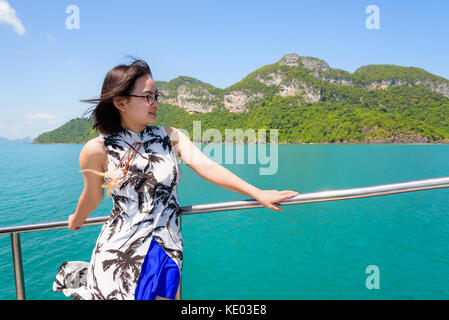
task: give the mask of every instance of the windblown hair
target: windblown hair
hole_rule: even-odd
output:
[[[119,65],[110,70],[105,77],[102,88],[100,98],[88,99],[81,100],[82,102],[93,103],[97,104],[91,109],[87,110],[84,114],[91,112],[90,117],[94,119],[94,123],[92,128],[97,130],[105,134],[117,134],[124,131],[120,121],[120,114],[113,102],[113,98],[119,96],[126,97],[132,90],[137,79],[144,75],[148,75],[152,78],[151,70],[147,63],[143,60],[134,60],[130,65]]]
[[[107,182],[102,184],[101,188],[106,188],[108,189],[107,193],[107,197],[109,200],[110,195],[118,183],[121,181],[122,177],[122,173],[117,171],[115,172],[111,172],[107,171],[103,173],[99,171],[91,169],[85,169],[80,171],[81,172],[90,172],[100,176],[104,178],[105,179],[111,179]]]
[[[81,102],[94,103],[94,107],[86,111],[83,116],[87,113],[91,113],[89,118],[94,118],[93,128],[105,134],[118,134],[125,131],[121,124],[120,114],[113,102],[113,98],[119,96],[126,97],[132,90],[137,79],[142,76],[148,75],[152,78],[152,73],[150,68],[144,60],[138,59],[133,59],[134,61],[128,65],[119,65],[110,70],[105,77],[101,91],[100,98],[88,99],[81,100]],[[109,197],[115,187],[122,179],[123,172],[119,171],[109,172],[102,172],[91,169],[84,169],[79,172],[90,172],[110,180],[102,184],[102,188],[108,188],[107,197]]]
[[[133,151],[127,159],[127,163],[123,165],[123,159],[125,159],[127,151],[120,161],[116,168],[112,171],[100,172],[96,170],[90,169],[85,169],[79,172],[90,172],[100,176],[106,179],[110,180],[102,184],[102,188],[108,188],[107,198],[108,198],[118,183],[125,179],[128,171],[130,163],[132,164],[137,153],[139,148],[135,149],[135,145],[133,144],[128,151],[133,150]],[[123,169],[119,168],[122,164],[125,168]]]

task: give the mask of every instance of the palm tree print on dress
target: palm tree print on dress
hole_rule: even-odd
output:
[[[117,232],[120,232],[124,222],[129,217],[125,211],[126,206],[127,206],[131,199],[125,196],[123,196],[112,194],[112,197],[114,201],[113,207],[110,218],[108,222],[110,226],[109,235],[106,240],[110,240],[113,235]]]
[[[108,135],[109,136],[104,136],[104,144],[105,146],[109,151],[111,155],[116,156],[120,153],[113,150],[118,150],[123,151],[124,149],[125,148],[121,145],[120,144],[120,140],[121,140],[118,136]],[[116,158],[119,159],[119,157]]]
[[[139,169],[135,165],[131,166],[126,179],[124,183],[121,188],[125,188],[128,184],[132,185],[134,190],[138,197],[138,208],[140,212],[143,208],[142,207],[144,203],[148,201],[148,196],[152,196],[154,193],[154,188],[158,182],[154,176],[153,172],[146,173]]]
[[[170,152],[171,150],[171,145],[170,140],[168,136],[163,137],[159,136],[154,136],[154,137],[147,141],[147,145],[156,143],[161,144],[164,150],[169,149]],[[144,146],[145,148],[145,144],[144,142]]]
[[[172,149],[170,140],[163,127],[148,126],[140,134],[128,130],[114,135],[103,135],[108,159],[107,172],[125,169],[118,164],[132,145],[140,142],[141,146],[136,152],[121,186],[115,185],[112,191],[113,206],[109,219],[102,228],[92,253],[90,262],[66,262],[66,266],[76,270],[77,266],[84,268],[84,280],[77,289],[67,287],[68,275],[61,266],[54,284],[54,289],[76,299],[102,300],[107,299],[133,299],[143,264],[151,242],[153,238],[157,243],[176,264],[181,272],[183,260],[183,245],[180,222],[181,211],[177,199],[177,187],[181,174],[177,158]]]
[[[152,233],[151,233],[143,237],[137,239],[124,251],[117,250],[113,249],[106,251],[116,255],[116,259],[106,260],[102,262],[104,271],[114,266],[113,277],[115,281],[118,277],[121,289],[121,293],[129,293],[131,287],[131,283],[136,283],[140,274],[140,268],[144,258],[145,258],[145,255],[136,255],[136,248],[143,243],[146,239],[151,238]]]

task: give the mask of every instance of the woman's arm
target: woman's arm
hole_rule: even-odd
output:
[[[75,213],[69,217],[68,226],[69,230],[79,230],[81,226],[92,212],[96,209],[103,199],[104,195],[104,190],[102,186],[103,182],[103,178],[100,176],[90,172],[83,172],[84,182],[84,189],[78,201],[78,204]],[[103,165],[106,155],[105,151],[101,149],[101,145],[95,140],[91,140],[83,147],[80,153],[79,161],[81,169],[90,169],[102,172],[104,172]]]
[[[204,179],[223,188],[242,194],[255,199],[268,208],[278,211],[282,211],[282,209],[272,204],[299,194],[297,192],[289,190],[280,191],[276,190],[262,190],[246,182],[221,165],[213,161],[201,152],[185,134],[175,128],[169,127],[166,130],[170,137],[175,151],[180,159],[196,172]]]

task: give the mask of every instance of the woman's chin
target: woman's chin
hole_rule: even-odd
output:
[[[156,116],[157,118],[156,114],[148,114],[148,117],[146,118],[150,119],[149,122],[150,120],[153,124],[156,120]]]

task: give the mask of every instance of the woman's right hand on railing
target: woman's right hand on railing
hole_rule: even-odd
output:
[[[74,214],[73,214],[68,217],[68,229],[72,231],[76,231],[80,229],[81,227],[81,226],[75,223],[75,221]]]
[[[255,194],[254,193],[253,198],[258,201],[266,207],[273,210],[278,211],[283,211],[283,209],[275,205],[276,204],[281,201],[290,198],[297,196],[299,194],[297,191],[287,190],[280,191],[276,190],[260,190]]]

